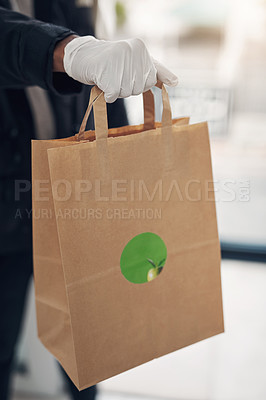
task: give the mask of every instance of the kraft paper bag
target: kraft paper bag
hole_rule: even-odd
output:
[[[150,91],[144,94],[144,124],[108,130],[106,106],[102,92],[96,86],[92,89],[90,103],[78,134],[65,140],[32,141],[33,222],[34,267],[38,333],[41,341],[58,360],[80,390],[148,361],[222,332],[223,322],[220,268],[220,249],[217,228],[210,150],[207,123],[188,125],[188,118],[172,120],[168,94],[161,84],[163,104],[162,123],[155,123],[153,95]],[[85,131],[87,119],[93,104],[95,131]]]

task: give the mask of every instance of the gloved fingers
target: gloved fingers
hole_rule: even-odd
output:
[[[142,92],[145,92],[152,88],[156,84],[157,80],[157,71],[155,67],[153,65],[153,68],[151,68],[147,76],[144,87]]]
[[[104,91],[104,97],[106,102],[108,103],[112,103],[117,100],[117,99],[119,96],[120,92],[120,88],[119,87],[117,88],[112,90],[108,90]]]
[[[137,75],[135,72],[132,79],[132,95],[137,95],[142,94],[145,83],[145,77],[143,76],[137,76]]]
[[[169,70],[162,64],[158,61],[154,59],[153,58],[153,62],[155,67],[157,71],[157,80],[159,80],[165,84],[169,86],[176,86],[178,83],[178,79],[176,75],[174,74]]]
[[[134,80],[133,69],[131,64],[129,60],[125,60],[124,65],[123,71],[121,71],[121,77],[122,75],[120,86],[119,98],[125,98],[130,96],[133,94]]]
[[[131,96],[132,94],[133,96],[133,85],[131,84],[126,86],[122,86],[119,94],[119,98],[126,98]]]
[[[104,97],[106,102],[108,103],[112,103],[117,100],[120,94],[121,88],[121,77],[123,73],[123,65],[119,64],[121,65],[116,65],[116,74],[112,74],[111,76],[108,70],[104,72],[98,77],[97,78],[98,83],[97,85],[104,93]]]
[[[122,74],[117,74],[117,76],[113,76],[113,79],[108,79],[108,77],[105,78],[107,79],[99,79],[99,83],[97,85],[104,93],[104,97],[106,102],[108,103],[112,103],[117,100],[118,97],[128,97],[132,94],[132,89],[128,83],[126,81],[125,83],[121,82],[119,78]]]
[[[143,93],[151,88],[156,84],[157,80],[157,71],[149,54],[146,52],[144,61],[140,71],[138,71],[138,76],[136,73],[135,76],[133,90],[132,94],[134,95],[138,95],[142,93]]]

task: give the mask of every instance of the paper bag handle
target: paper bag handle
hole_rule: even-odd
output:
[[[155,124],[155,119],[154,98],[153,93],[149,90],[143,94],[144,116],[144,130],[154,129]],[[96,101],[101,94],[101,92],[96,86],[92,88],[89,103],[80,128],[78,135],[78,139],[81,139],[86,128],[87,121],[91,111],[92,105],[94,106],[94,115],[97,108]],[[96,117],[95,119],[95,125],[96,123]],[[106,111],[102,109],[102,111]]]
[[[87,121],[93,105],[95,127],[95,132],[96,140],[108,137],[108,130],[107,113],[106,104],[103,93],[97,86],[94,86],[91,91],[90,100],[82,122],[77,136],[78,140],[82,140],[86,127]],[[153,129],[154,127],[155,114],[154,109],[154,98],[153,94],[150,90],[144,93],[143,92],[144,115],[144,130]],[[162,127],[171,126],[172,122],[172,117],[170,103],[168,94],[162,82],[158,81],[156,85],[158,87],[162,90],[163,109],[162,118]]]

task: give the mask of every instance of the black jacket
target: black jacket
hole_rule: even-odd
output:
[[[29,102],[24,89],[26,86],[37,85],[48,90],[56,124],[57,137],[63,137],[70,136],[77,132],[88,101],[90,88],[82,85],[62,73],[53,73],[52,68],[53,51],[56,43],[74,32],[81,35],[94,34],[91,8],[76,6],[76,0],[34,0],[35,20],[10,10],[9,0],[0,0],[0,171],[0,253],[25,250],[31,248],[31,191],[26,191],[18,197],[15,192],[16,181],[30,181],[30,142],[34,135],[34,125]],[[108,106],[108,118],[110,127],[126,125],[127,121],[123,100],[119,100]],[[88,128],[93,128],[93,117],[88,122]]]

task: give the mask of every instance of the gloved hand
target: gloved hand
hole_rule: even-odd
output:
[[[156,84],[158,79],[167,85],[172,86],[177,85],[178,81],[177,77],[165,67],[151,57],[144,43],[139,39],[135,39],[115,41],[110,41],[98,40],[92,36],[76,37],[65,46],[63,62],[66,73],[72,78],[85,84],[91,85],[96,84],[104,93],[106,102],[111,103],[115,101],[118,97],[126,97],[140,94],[148,90]]]

